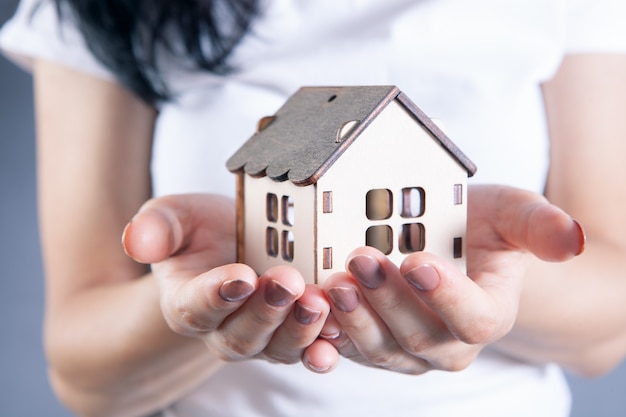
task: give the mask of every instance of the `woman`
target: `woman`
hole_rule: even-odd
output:
[[[134,416],[161,413],[165,416],[244,415],[504,415],[565,416],[570,403],[559,366],[587,375],[603,373],[621,361],[626,350],[623,303],[626,226],[622,213],[626,126],[620,113],[626,104],[626,37],[621,26],[625,8],[616,1],[363,1],[346,3],[286,1],[250,2],[121,2],[60,2],[61,21],[52,2],[45,1],[33,12],[33,1],[26,0],[1,34],[3,49],[33,70],[37,109],[41,231],[47,276],[46,343],[52,383],[61,400],[80,415]],[[430,115],[445,120],[450,136],[480,167],[468,199],[468,277],[430,253],[413,254],[397,267],[372,248],[357,248],[346,262],[347,273],[331,277],[322,288],[305,285],[297,270],[275,268],[258,277],[246,265],[234,264],[234,207],[232,202],[233,178],[224,168],[225,160],[250,134],[258,117],[273,113],[289,94],[302,85],[397,84]]]

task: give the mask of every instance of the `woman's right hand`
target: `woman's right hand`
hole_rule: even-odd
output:
[[[250,267],[235,262],[236,237],[235,232],[235,206],[232,200],[221,196],[206,194],[188,194],[162,197],[150,200],[142,207],[125,229],[123,243],[127,254],[139,262],[152,264],[152,270],[160,289],[161,308],[168,325],[179,334],[202,339],[208,347],[224,361],[236,361],[255,358],[282,363],[294,363],[303,360],[308,368],[317,372],[325,372],[334,368],[339,358],[334,347],[317,339],[331,308],[321,289],[313,285],[306,285],[301,275],[293,268],[281,266],[270,269],[259,277]],[[305,350],[313,344],[314,348],[305,355]]]

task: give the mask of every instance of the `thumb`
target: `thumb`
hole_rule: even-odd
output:
[[[146,202],[125,228],[122,238],[122,244],[127,255],[142,263],[156,263],[164,260],[177,251],[184,245],[184,229],[177,211],[177,204],[172,204],[172,197],[167,198],[155,199]]]
[[[583,229],[579,223],[562,210],[548,202],[546,198],[538,194],[510,187],[496,187],[496,191],[491,198],[480,195],[482,190],[478,191],[477,206],[489,204],[496,208],[493,224],[496,233],[506,242],[516,247],[528,250],[540,258],[547,261],[563,261],[583,253],[586,237]],[[480,210],[489,211],[486,207],[474,207]]]

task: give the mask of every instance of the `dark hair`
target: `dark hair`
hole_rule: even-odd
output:
[[[121,82],[145,101],[152,103],[171,98],[158,66],[158,53],[166,53],[190,61],[193,66],[220,75],[226,74],[233,69],[226,60],[235,47],[248,31],[252,21],[258,12],[258,0],[55,0],[59,18],[67,18],[63,14],[65,4],[69,6],[80,30],[85,37],[88,47],[95,57],[115,74]]]

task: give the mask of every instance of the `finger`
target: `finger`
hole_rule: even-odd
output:
[[[259,278],[259,289],[238,309],[227,317],[217,331],[207,333],[207,343],[217,349],[224,359],[237,360],[253,357],[261,353],[267,346],[271,340],[275,331],[286,319],[292,310],[294,303],[303,295],[305,288],[304,278],[294,269],[289,267],[281,266],[269,270]]]
[[[350,254],[346,262],[346,268],[350,274],[359,284],[362,292],[370,305],[381,318],[394,336],[404,348],[413,353],[422,351],[414,346],[416,339],[433,339],[440,338],[439,334],[445,329],[441,322],[428,306],[424,304],[411,288],[408,282],[401,276],[399,268],[382,253],[376,249],[369,247],[363,247],[357,249]],[[412,340],[411,346],[406,344],[406,340]]]
[[[282,363],[295,363],[301,360],[304,349],[312,344],[318,337],[330,310],[330,306],[321,289],[315,285],[307,285],[304,294],[295,302],[292,313],[288,315],[284,322],[276,331],[264,352],[264,356],[271,360]]]
[[[474,359],[477,349],[468,346],[453,335],[442,318],[413,291],[410,284],[402,276],[398,268],[383,254],[374,249],[365,247],[356,250],[348,257],[347,268],[351,274],[361,285],[361,289],[368,302],[385,323],[396,342],[410,355],[417,357],[427,362],[435,369],[456,370],[464,369]],[[420,363],[422,370],[424,365]]]
[[[203,245],[213,246],[225,241],[224,236],[229,234],[233,236],[235,224],[233,202],[228,198],[215,195],[203,194],[188,194],[161,197],[147,201],[125,229],[122,239],[123,246],[127,254],[139,262],[146,263],[154,263],[162,261],[184,248],[195,242],[197,246]],[[214,239],[217,235],[221,239]]]
[[[212,330],[218,327],[226,317],[241,306],[249,296],[253,294],[258,286],[258,280],[255,272],[247,266],[242,264],[232,264],[216,268],[192,278],[189,273],[180,273],[177,279],[168,277],[158,280],[161,291],[161,307],[165,318],[169,326],[176,332],[184,335],[195,336]]]
[[[342,273],[332,274],[325,282],[324,287],[325,291],[331,301],[331,309],[333,315],[342,328],[340,335],[336,338],[327,340],[337,348],[341,355],[359,362],[364,362],[370,365],[411,374],[422,373],[430,369],[423,359],[410,354],[399,345],[384,322],[374,309],[368,304],[367,300],[359,290],[358,286],[348,274]]]
[[[483,273],[472,280],[455,268],[434,255],[427,253],[417,253],[405,258],[400,269],[401,273],[422,301],[444,322],[446,327],[456,338],[464,343],[474,345],[490,343],[500,338],[510,330],[517,314],[519,293],[521,286],[521,275],[497,276],[491,273]]]
[[[331,311],[325,322],[320,334],[320,338],[326,341],[344,357],[360,363],[365,363],[364,359],[349,338],[347,334],[342,328],[339,322]]]
[[[562,261],[578,255],[584,250],[585,240],[585,235],[581,225],[560,209],[547,201],[543,196],[530,192],[509,187],[477,186],[472,188],[471,198],[469,200],[469,210],[486,215],[491,215],[496,207],[495,220],[491,219],[490,223],[494,226],[496,232],[503,240],[516,247],[528,250],[540,258],[547,261]],[[468,240],[472,240],[472,230],[471,223],[468,232]]]
[[[336,368],[339,362],[339,354],[336,348],[329,341],[322,339],[316,339],[311,345],[306,348],[302,357],[302,361],[306,368],[316,373],[326,373],[330,372]]]
[[[341,327],[339,323],[331,312],[326,319],[323,327],[320,333],[320,337],[327,339],[335,339],[340,335],[342,331]]]
[[[354,345],[345,331],[341,330],[341,324],[336,320],[331,312],[320,334],[320,338],[327,341],[329,343],[344,357],[361,363],[365,362],[363,357]],[[329,321],[334,323],[330,326],[327,325]]]

